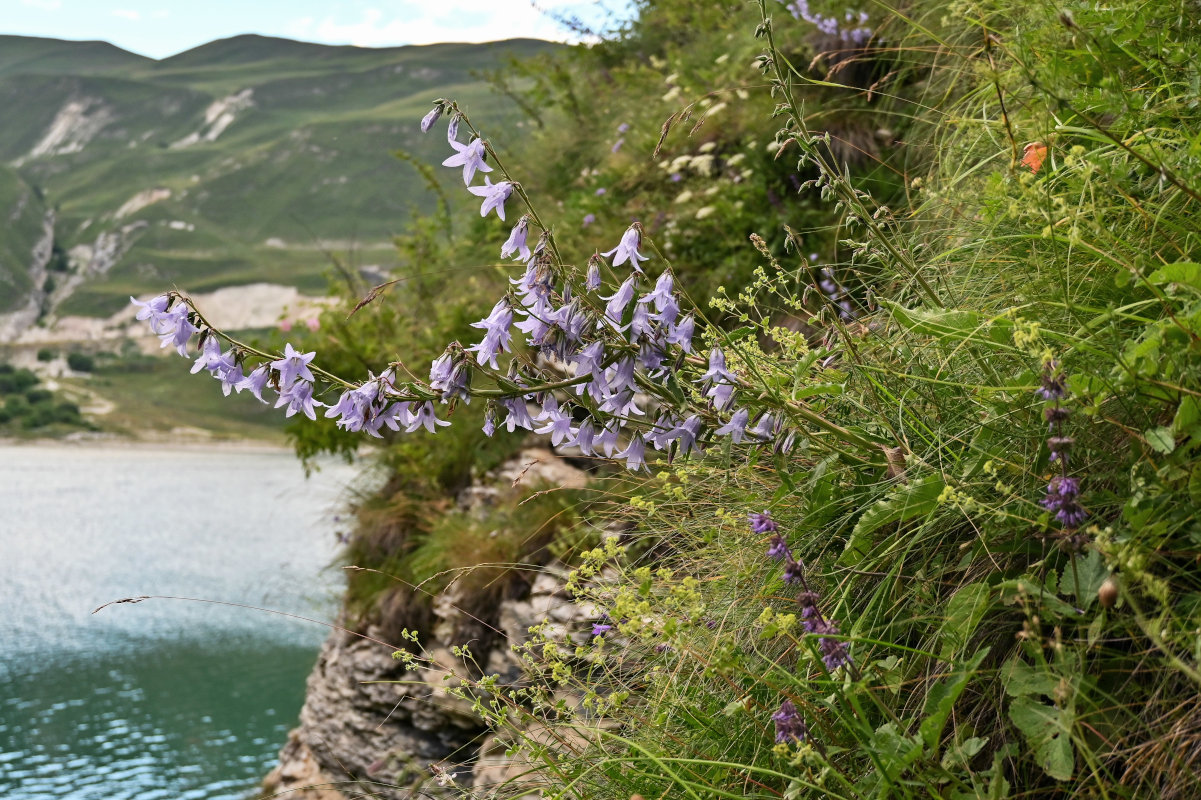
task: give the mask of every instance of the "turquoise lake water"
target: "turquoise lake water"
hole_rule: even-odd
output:
[[[327,629],[261,611],[180,600],[152,600],[91,611],[104,603],[135,595],[169,595],[248,604],[325,620],[333,618],[342,576],[328,568],[335,555],[336,505],[353,473],[345,466],[331,464],[307,482],[297,461],[287,453],[136,447],[0,446],[0,797],[4,800],[210,800],[248,797],[274,760],[303,702],[304,683]]]

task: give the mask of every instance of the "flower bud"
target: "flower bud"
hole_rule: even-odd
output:
[[[1119,596],[1119,589],[1118,582],[1115,575],[1110,574],[1099,588],[1097,594],[1098,601],[1102,607],[1108,609],[1114,606]]]

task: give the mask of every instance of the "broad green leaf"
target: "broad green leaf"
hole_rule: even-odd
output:
[[[1070,736],[1071,721],[1068,712],[1039,702],[1029,697],[1019,697],[1010,704],[1009,716],[1017,728],[1023,733],[1039,764],[1049,776],[1057,780],[1066,781],[1072,777],[1074,766],[1074,751]]]
[[[971,737],[961,742],[953,743],[948,746],[941,760],[941,764],[944,769],[951,769],[966,764],[981,751],[988,741],[988,737]]]
[[[1022,697],[1032,695],[1042,695],[1053,697],[1060,683],[1060,678],[1046,671],[1037,669],[1023,661],[1020,656],[1013,656],[1001,669],[1001,680],[1007,694],[1012,697]]]
[[[869,507],[860,517],[853,531],[853,536],[865,536],[889,523],[903,521],[932,512],[937,506],[937,500],[945,488],[945,483],[940,475],[930,475],[898,488],[890,496]]]
[[[1169,283],[1185,284],[1194,289],[1201,291],[1201,264],[1193,262],[1179,262],[1169,264],[1155,271],[1149,278],[1150,283],[1158,285]]]
[[[1184,395],[1181,399],[1172,423],[1171,428],[1174,434],[1179,435],[1188,433],[1192,427],[1201,421],[1201,402],[1194,395]]]
[[[1172,428],[1167,426],[1162,426],[1151,428],[1144,431],[1144,437],[1151,448],[1157,452],[1164,454],[1170,454],[1174,450],[1176,445]]]
[[[1087,609],[1096,601],[1099,588],[1109,575],[1109,568],[1100,552],[1096,550],[1090,550],[1087,555],[1074,557],[1073,562],[1063,569],[1063,593],[1074,595],[1080,605]]]
[[[949,661],[960,652],[972,636],[991,603],[991,591],[986,583],[973,583],[962,587],[946,602],[945,618],[940,634],[942,644],[940,658],[945,661]]]

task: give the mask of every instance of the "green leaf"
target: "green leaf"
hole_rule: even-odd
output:
[[[1046,671],[1039,670],[1023,661],[1020,656],[1013,656],[1001,669],[1001,680],[1007,694],[1011,697],[1023,697],[1033,695],[1042,695],[1053,697],[1060,683],[1060,678]]]
[[[793,399],[803,399],[816,396],[834,396],[843,395],[845,388],[843,384],[835,383],[819,383],[801,386],[793,392]]]
[[[1000,345],[1012,348],[1013,321],[1003,317],[986,317],[976,312],[961,310],[934,310],[906,308],[898,303],[881,298],[880,303],[891,311],[894,320],[905,330],[912,333],[931,336],[936,339],[958,342],[969,340],[978,343],[993,346]]]
[[[1076,556],[1071,564],[1064,569],[1063,578],[1063,593],[1074,595],[1081,606],[1087,609],[1096,601],[1099,588],[1109,575],[1109,568],[1100,552],[1092,549],[1086,556]]]
[[[1157,452],[1164,454],[1170,454],[1176,447],[1175,439],[1172,428],[1168,426],[1159,426],[1161,427],[1150,428],[1144,431],[1144,437],[1151,448]]]
[[[1069,713],[1039,702],[1029,697],[1019,697],[1009,707],[1009,717],[1022,733],[1033,750],[1038,763],[1049,776],[1057,780],[1066,781],[1072,777],[1074,766],[1074,752],[1070,736],[1071,722]]]
[[[942,645],[940,658],[945,661],[949,661],[960,652],[972,636],[991,604],[991,591],[986,583],[973,583],[962,587],[947,601],[944,620],[940,634]]]
[[[1168,264],[1154,272],[1149,278],[1150,282],[1157,285],[1168,283],[1184,284],[1201,292],[1201,264],[1193,262],[1178,262],[1172,264]]]
[[[860,517],[853,531],[853,537],[865,536],[889,523],[903,521],[932,512],[937,506],[937,500],[945,488],[945,483],[940,475],[930,475],[898,488],[893,494],[869,507]]]
[[[1184,395],[1179,404],[1171,426],[1173,433],[1177,435],[1186,434],[1201,418],[1201,402],[1194,395]]]
[[[989,648],[984,648],[947,678],[934,684],[927,695],[925,706],[926,718],[922,720],[919,730],[921,736],[927,747],[932,750],[936,748],[954,704],[967,686],[976,669],[989,652]]]

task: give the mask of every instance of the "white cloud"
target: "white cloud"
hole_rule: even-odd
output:
[[[23,5],[30,7],[48,11],[54,11],[61,8],[61,0],[20,0]]]
[[[120,9],[116,9],[111,12],[111,15],[132,21],[137,21],[141,19],[141,16],[139,12],[134,10]]]
[[[386,15],[378,8],[365,9],[357,20],[336,16],[327,16],[323,18],[303,17],[287,23],[282,30],[285,35],[331,44],[350,44],[366,47],[375,47],[442,42],[480,42],[522,37],[572,41],[578,37],[558,24],[551,16],[540,9],[569,15],[574,12],[587,19],[596,19],[597,3],[577,0],[539,0],[538,7],[526,0],[444,0],[436,5],[418,0],[397,3],[401,8]]]

